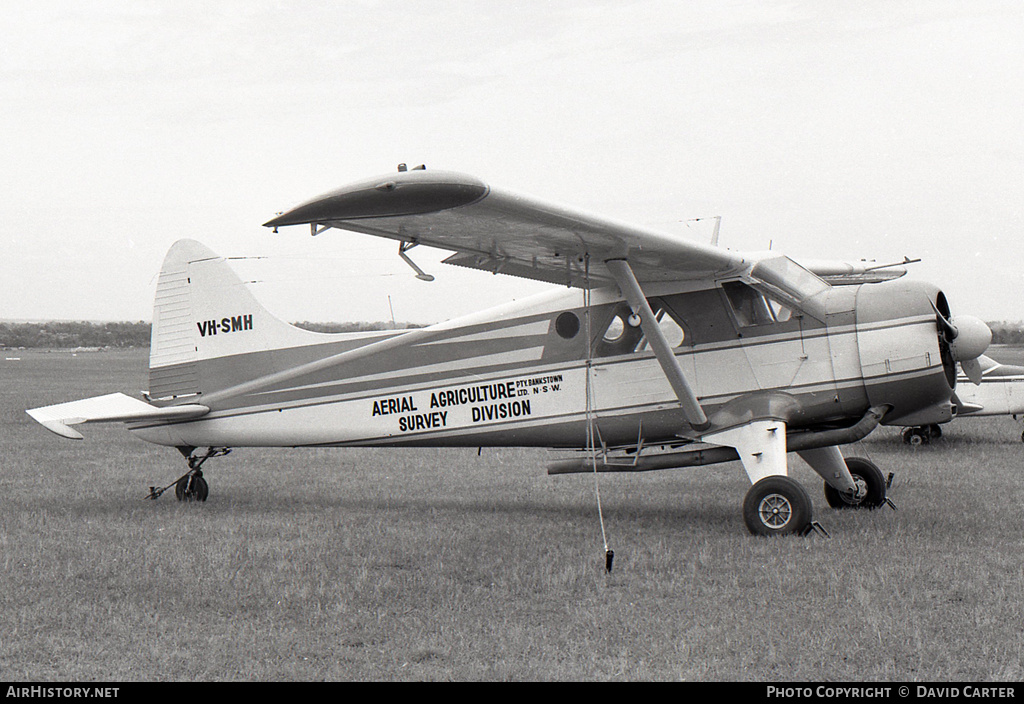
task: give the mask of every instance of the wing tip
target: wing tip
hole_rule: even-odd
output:
[[[148,421],[161,421],[188,420],[201,417],[210,411],[209,407],[198,404],[186,404],[178,406],[158,407],[130,397],[122,393],[113,393],[108,395],[26,410],[27,414],[50,431],[62,437],[79,440],[83,438],[82,434],[68,426],[94,422],[123,422],[128,423]]]
[[[58,419],[48,418],[39,413],[40,409],[33,409],[25,411],[27,414],[49,431],[59,436],[69,439],[76,440],[80,440],[85,439],[83,435],[77,431],[69,427],[69,423],[79,422],[83,422],[84,419],[76,418]]]
[[[363,219],[367,218],[418,215],[445,210],[473,203],[486,196],[490,190],[486,183],[475,177],[454,172],[414,170],[354,183],[317,196],[290,209],[263,223],[264,227],[274,228],[292,225]]]

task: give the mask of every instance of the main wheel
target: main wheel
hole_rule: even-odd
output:
[[[795,533],[802,534],[806,532],[811,522],[812,511],[810,499],[805,489],[800,484],[786,476],[778,475],[764,478],[752,486],[745,497],[743,512],[745,521],[749,531],[755,535],[781,535]]]
[[[864,458],[852,457],[844,460],[856,484],[865,491],[860,499],[853,499],[826,483],[824,488],[825,498],[830,507],[839,509],[850,508],[863,508],[872,509],[880,507],[885,503],[886,495],[886,480],[881,471],[874,463]]]
[[[904,443],[917,447],[929,443],[932,438],[931,432],[926,428],[911,427],[905,429],[902,434],[902,438]]]
[[[209,492],[208,484],[203,477],[201,472],[197,471],[193,474],[187,475],[178,480],[175,486],[175,492],[176,498],[180,501],[199,501],[204,502],[207,500]]]

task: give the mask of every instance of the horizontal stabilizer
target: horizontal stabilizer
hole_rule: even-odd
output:
[[[32,409],[26,411],[32,418],[57,435],[71,439],[82,439],[83,435],[68,426],[89,422],[128,422],[157,420],[186,419],[199,417],[209,412],[209,407],[197,404],[180,405],[160,408],[121,393],[114,393],[106,395]]]

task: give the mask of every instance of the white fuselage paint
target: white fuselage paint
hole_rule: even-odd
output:
[[[358,371],[340,363],[328,377],[298,378],[276,388],[251,390],[242,402],[215,408],[199,421],[135,425],[133,432],[146,441],[172,446],[461,445],[581,446],[585,440],[583,425],[591,416],[607,442],[642,435],[649,441],[672,439],[688,429],[678,412],[679,403],[650,350],[597,358],[588,366],[585,340],[588,323],[578,290],[546,295],[440,326],[445,334],[405,347],[398,344]],[[928,316],[927,290],[915,309],[899,303],[885,318],[854,324],[851,305],[844,307],[848,320],[828,326],[791,324],[751,331],[733,329],[711,341],[687,341],[675,350],[676,358],[709,415],[728,401],[757,392],[782,391],[800,401],[801,416],[788,419],[790,428],[859,417],[869,405],[886,399],[871,397],[873,383],[886,393],[922,385],[930,387],[925,396],[942,398],[935,379],[942,374],[934,316]],[[572,342],[557,338],[553,320],[566,309],[580,312],[580,332]],[[579,348],[578,358],[546,360],[545,351],[572,343]],[[593,310],[620,301],[616,291],[594,292]],[[432,356],[447,342],[460,354],[449,361]],[[565,428],[565,435],[553,438],[552,428]],[[403,366],[388,364],[405,354]],[[424,364],[413,354],[419,350],[423,350]],[[588,367],[591,371],[588,404]]]

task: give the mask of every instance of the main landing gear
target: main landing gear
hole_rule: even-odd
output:
[[[756,482],[747,493],[743,507],[744,519],[749,531],[755,535],[781,535],[792,534],[805,535],[813,529],[828,535],[812,517],[812,509],[810,497],[802,485],[785,475],[771,475]],[[895,505],[886,495],[892,476],[886,478],[874,463],[864,458],[854,457],[843,459],[836,448],[830,451],[836,462],[843,462],[852,480],[851,490],[839,490],[826,481],[824,489],[826,501],[830,507],[837,509],[875,509],[887,504],[895,510]],[[805,452],[801,454],[819,472],[825,469],[820,461],[823,455]]]
[[[189,471],[173,483],[163,488],[150,487],[150,492],[146,498],[155,500],[173,485],[175,489],[175,495],[178,501],[196,501],[205,502],[209,494],[209,487],[200,468],[203,463],[208,459],[225,455],[231,452],[231,448],[221,447],[209,447],[204,454],[195,454],[196,448],[183,447],[179,449],[186,458],[189,467]]]
[[[916,427],[908,427],[903,430],[902,437],[904,443],[917,447],[928,443],[933,439],[939,439],[942,435],[942,431],[940,426],[936,424]]]
[[[812,513],[810,497],[802,485],[785,475],[774,475],[763,478],[752,486],[744,499],[743,514],[748,530],[755,535],[783,535],[795,533],[802,535],[808,533],[812,527]]]
[[[864,458],[856,457],[851,457],[844,460],[857,488],[856,494],[852,495],[839,491],[829,484],[825,482],[824,491],[826,500],[830,507],[838,509],[846,509],[859,508],[874,509],[888,503],[892,506],[892,502],[885,496],[890,482],[883,476],[880,469],[872,462]]]

